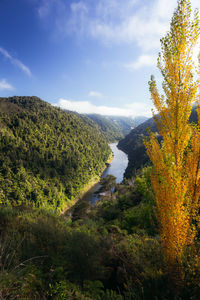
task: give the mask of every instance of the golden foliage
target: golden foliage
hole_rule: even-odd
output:
[[[147,152],[154,166],[151,178],[152,184],[154,190],[157,207],[157,217],[159,222],[161,238],[166,261],[169,266],[181,266],[182,262],[182,256],[186,247],[194,243],[195,233],[195,227],[196,219],[199,207],[200,185],[200,127],[189,124],[189,118],[192,108],[192,104],[199,101],[198,88],[200,83],[193,77],[194,65],[192,58],[194,48],[197,44],[200,32],[198,15],[196,11],[192,20],[191,15],[191,8],[189,0],[179,0],[177,9],[172,18],[170,30],[167,34],[161,41],[162,51],[158,58],[158,66],[163,76],[163,88],[165,96],[159,94],[154,78],[152,77],[150,83],[150,90],[152,99],[158,114],[153,113],[159,132],[162,137],[161,146],[152,132],[150,135],[150,139],[145,141]],[[198,119],[200,122],[200,109],[197,109],[198,113]]]

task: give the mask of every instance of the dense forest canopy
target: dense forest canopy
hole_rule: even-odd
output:
[[[133,118],[135,117],[114,116],[104,116],[96,114],[87,114],[86,116],[93,120],[96,124],[97,123],[100,129],[105,137],[108,141],[108,142],[112,142],[120,140],[126,136],[131,130],[146,120],[147,118],[142,116]]]
[[[103,137],[96,124],[86,117],[70,112],[65,112],[43,101],[36,97],[13,97],[9,98],[0,98],[0,184],[2,188],[0,194],[0,199],[1,203],[9,203],[19,205],[23,203],[31,203],[37,205],[48,205],[56,207],[63,207],[65,202],[75,197],[86,184],[92,179],[96,178],[102,171],[111,152],[105,138]]]
[[[112,121],[109,117],[103,116],[96,114],[88,114],[87,117],[94,121],[99,127],[106,139],[110,142],[114,142],[114,141],[122,139],[124,136],[122,129],[119,125]],[[130,128],[131,130],[131,127]]]

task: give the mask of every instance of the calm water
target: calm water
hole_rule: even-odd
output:
[[[110,164],[110,166],[106,169],[102,175],[102,179],[103,178],[110,174],[115,176],[116,178],[116,182],[119,183],[123,180],[123,175],[128,164],[128,158],[126,154],[122,151],[117,148],[117,143],[114,143],[109,145],[114,155],[114,157]],[[97,193],[99,189],[102,186],[98,183],[92,187],[84,196],[83,199],[92,203],[93,205],[98,199],[98,195]]]
[[[128,164],[128,158],[126,154],[122,151],[117,148],[117,143],[114,143],[109,145],[114,155],[114,157],[110,165],[104,172],[102,176],[103,177],[105,177],[110,174],[115,176],[116,178],[116,182],[119,183],[123,180],[123,176]]]

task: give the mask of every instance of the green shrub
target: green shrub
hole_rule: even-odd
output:
[[[136,233],[140,230],[145,230],[146,233],[152,235],[156,234],[157,232],[156,220],[155,215],[154,208],[148,203],[143,203],[142,201],[142,203],[129,209],[124,212],[122,223],[122,228],[127,230],[130,233]]]

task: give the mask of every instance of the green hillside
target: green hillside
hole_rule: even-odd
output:
[[[12,97],[10,98],[0,98],[0,200],[4,204],[20,205],[25,204],[32,204],[36,206],[49,206],[62,208],[80,192],[85,185],[100,174],[110,154],[109,146],[96,125],[89,118],[70,112],[65,112],[52,106],[36,97]]]
[[[109,142],[113,142],[121,139],[130,132],[133,128],[137,126],[143,122],[148,118],[144,117],[135,117],[137,118],[118,116],[104,116],[96,114],[88,114],[87,117],[88,117],[94,121],[99,127],[105,137],[108,141]]]
[[[120,127],[117,123],[116,125],[109,117],[103,116],[96,114],[90,114],[86,116],[94,121],[102,132],[104,136],[108,141],[109,142],[114,142],[114,141],[122,139],[124,136],[122,131]]]

